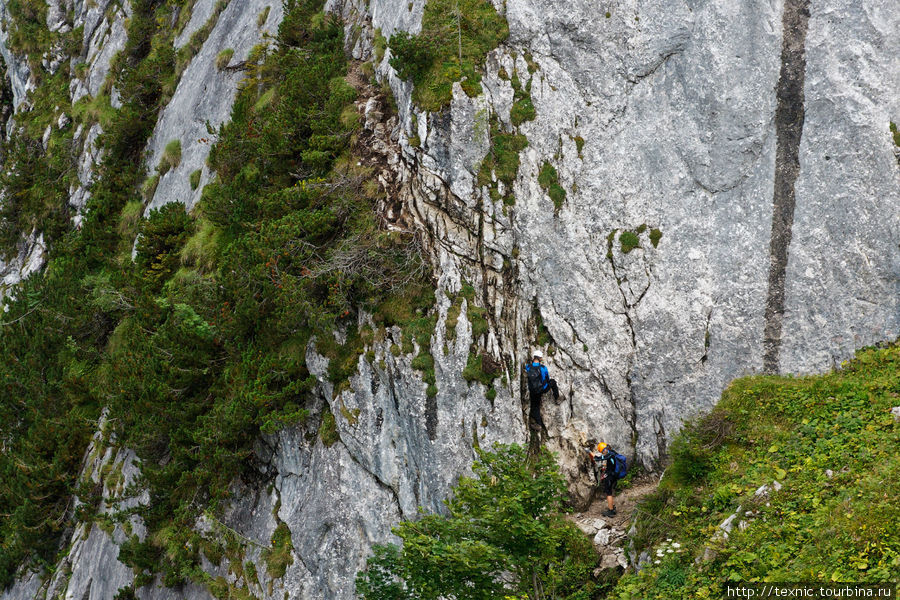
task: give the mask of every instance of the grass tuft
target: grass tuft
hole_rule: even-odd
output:
[[[169,170],[177,167],[180,163],[182,155],[182,147],[180,139],[173,139],[166,145],[159,164],[157,168],[160,174],[163,175]]]
[[[559,184],[557,171],[549,162],[545,161],[540,170],[538,177],[538,183],[549,195],[554,205],[556,211],[560,210],[566,198],[566,191]]]
[[[234,49],[230,48],[226,48],[219,52],[217,55],[215,63],[217,69],[221,71],[228,67],[232,58],[234,54]]]

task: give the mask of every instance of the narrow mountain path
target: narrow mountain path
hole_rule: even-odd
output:
[[[646,495],[656,490],[658,483],[658,479],[656,475],[643,476],[643,477],[615,496],[616,515],[612,517],[603,517],[601,513],[607,506],[606,497],[598,489],[590,506],[583,513],[576,513],[575,517],[592,518],[602,518],[612,527],[626,528],[630,526],[630,521],[637,504]]]
[[[606,497],[599,491],[595,492],[595,496],[588,508],[581,512],[571,514],[569,518],[587,535],[592,537],[595,548],[601,557],[599,569],[605,569],[621,567],[626,568],[628,564],[624,554],[624,547],[627,543],[627,536],[637,505],[642,498],[656,490],[659,480],[658,475],[650,474],[639,478],[614,497],[617,513],[614,517],[604,517],[601,513],[607,507]]]

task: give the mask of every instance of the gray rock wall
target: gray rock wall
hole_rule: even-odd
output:
[[[181,144],[181,160],[178,166],[167,171],[160,179],[153,197],[147,205],[146,212],[170,202],[183,202],[189,210],[199,199],[203,186],[211,180],[209,170],[205,163],[211,147],[215,142],[215,136],[208,128],[218,129],[221,124],[229,119],[238,84],[245,76],[240,68],[218,69],[216,65],[218,52],[231,48],[234,52],[229,65],[236,66],[245,61],[251,49],[262,41],[265,33],[274,34],[282,17],[282,3],[277,0],[250,0],[230,1],[225,9],[216,17],[214,9],[215,0],[197,0],[193,9],[207,18],[203,20],[191,18],[181,37],[200,28],[209,19],[215,19],[215,25],[206,41],[185,70],[171,99],[160,115],[146,151],[148,171],[152,173],[159,163],[167,144],[178,139]],[[190,176],[195,170],[201,170],[200,182],[196,189],[191,189]],[[262,26],[258,25],[257,18],[268,7],[270,16]]]
[[[448,116],[417,114],[418,132],[412,132],[410,88],[396,79],[384,58],[377,71],[392,84],[406,135],[418,134],[422,148],[413,149],[401,138],[403,164],[409,169],[408,210],[431,236],[440,271],[459,272],[480,285],[494,312],[499,355],[525,360],[533,338],[532,306],[536,304],[558,351],[548,362],[569,400],[551,412],[551,441],[571,464],[571,445],[586,435],[610,440],[647,464],[655,463],[684,419],[711,407],[732,377],[763,371],[771,287],[774,184],[781,169],[775,99],[786,61],[782,46],[802,51],[801,115],[792,238],[786,247],[775,371],[818,372],[849,357],[855,348],[898,336],[898,170],[886,122],[896,118],[897,42],[887,33],[900,17],[900,10],[879,1],[851,5],[811,1],[807,35],[801,39],[793,24],[783,32],[784,4],[763,2],[628,3],[610,7],[608,15],[593,2],[505,2],[511,40],[488,57],[483,96],[471,100],[457,88]],[[509,83],[498,77],[500,69],[530,79],[537,119],[518,128],[529,140],[513,189],[517,204],[504,210],[473,183],[488,142],[478,136],[478,119],[493,114],[507,125],[512,93]],[[370,7],[342,5],[346,19],[385,33],[418,27],[404,3],[373,2]],[[536,181],[543,162],[553,163],[568,197],[558,212]],[[624,253],[615,235],[647,225],[637,249]],[[529,51],[539,68],[530,75],[524,52]],[[371,49],[357,41],[353,51],[366,59]],[[648,237],[652,227],[663,232],[657,248]],[[607,238],[615,232],[610,255]],[[574,138],[585,140],[580,153]]]

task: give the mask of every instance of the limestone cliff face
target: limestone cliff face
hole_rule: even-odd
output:
[[[889,4],[873,2],[850,8],[829,3],[788,0],[784,3],[628,3],[602,12],[595,3],[506,2],[511,39],[488,56],[483,95],[471,99],[457,86],[449,114],[424,114],[411,104],[409,86],[395,77],[387,54],[376,69],[390,83],[401,114],[400,163],[408,170],[407,211],[429,234],[442,283],[452,290],[460,276],[477,282],[494,319],[489,348],[513,368],[526,358],[535,337],[535,306],[554,341],[550,366],[567,399],[558,406],[544,406],[552,421],[550,445],[572,459],[569,449],[583,431],[630,449],[644,464],[653,464],[683,419],[711,407],[732,377],[755,372],[815,372],[840,364],[857,347],[897,336],[900,319],[897,297],[900,177],[887,124],[896,113],[897,43],[884,33],[900,16]],[[507,128],[514,89],[505,77],[514,72],[530,85],[537,118],[518,127],[528,140],[513,188],[515,206],[505,207],[475,181],[488,146],[484,122],[495,115]],[[349,30],[418,31],[423,3],[341,4]],[[558,210],[537,182],[544,162],[554,165],[567,198]],[[356,58],[372,58],[369,36],[348,37]],[[640,244],[631,250],[618,238],[624,230],[637,234]],[[421,147],[410,147],[405,138],[418,136]]]
[[[267,486],[235,481],[235,502],[221,522],[198,522],[204,532],[227,527],[245,540],[243,560],[257,563],[258,581],[242,581],[225,558],[204,568],[260,598],[353,598],[353,578],[373,543],[390,540],[390,525],[422,508],[437,510],[455,480],[469,469],[475,444],[528,441],[520,367],[538,341],[538,316],[549,333],[548,364],[565,398],[544,404],[548,446],[557,452],[576,502],[587,498],[588,479],[579,476],[578,447],[588,437],[603,438],[647,467],[655,465],[682,420],[710,408],[732,377],[767,371],[803,373],[825,370],[849,357],[855,348],[900,335],[900,170],[887,124],[900,119],[899,7],[891,0],[675,1],[642,0],[602,6],[590,1],[508,0],[497,3],[510,24],[510,40],[488,55],[482,95],[470,99],[457,84],[449,111],[430,115],[412,105],[410,85],[398,79],[385,56],[374,68],[395,97],[398,115],[391,117],[377,93],[360,102],[368,145],[388,193],[382,211],[388,226],[420,230],[439,285],[433,348],[437,395],[431,398],[409,355],[391,351],[401,343],[399,330],[376,342],[347,389],[336,394],[325,376],[327,361],[308,348],[308,365],[320,381],[315,411],[335,414],[340,440],[328,447],[301,426],[258,441]],[[227,120],[240,73],[214,67],[217,52],[231,46],[236,63],[282,18],[280,1],[233,1],[219,15],[211,34],[185,71],[148,144],[146,163],[154,167],[168,141],[182,140],[182,163],[163,176],[147,209],[177,200],[190,206],[200,198],[187,178],[197,168],[206,184],[207,128]],[[70,551],[54,574],[25,574],[0,600],[109,599],[134,577],[116,558],[123,535],[118,524],[111,532],[84,526],[73,534]],[[528,141],[512,190],[514,206],[495,200],[476,178],[491,141],[486,126],[492,117],[509,129],[513,72],[530,85],[537,118],[518,127]],[[49,12],[48,21],[68,12],[84,30],[85,77],[71,86],[71,95],[95,94],[121,44],[129,5],[68,0]],[[419,31],[425,0],[349,0],[328,5],[346,21],[347,49],[358,61],[374,60],[373,32]],[[506,378],[491,400],[483,386],[461,377],[473,343],[501,366]],[[116,468],[127,479],[139,469],[128,451],[89,450],[84,475],[107,487],[99,474]],[[281,578],[268,574],[261,556],[280,522],[291,530],[293,562]],[[489,333],[474,337],[465,299],[454,325],[447,313],[465,281],[476,288],[475,304],[488,310]],[[9,285],[41,266],[40,232],[23,239],[20,258],[0,267]],[[26,64],[2,46],[17,110],[24,110],[31,78]],[[100,132],[82,131],[81,188],[70,192],[73,205],[82,207],[96,157],[90,142]],[[212,598],[202,586],[171,590],[158,583],[138,590],[138,598]],[[558,209],[537,181],[544,162],[553,165],[567,197]],[[196,0],[188,31],[214,18],[214,0]],[[265,5],[272,11],[263,26],[256,22]],[[637,245],[623,244],[622,232],[636,235]]]

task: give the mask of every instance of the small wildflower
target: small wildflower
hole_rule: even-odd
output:
[[[659,564],[662,562],[658,559],[654,561],[654,564]]]
[[[680,543],[676,542],[675,542],[671,545],[676,549],[681,547]]]
[[[668,553],[672,553],[675,552],[671,549],[668,549],[667,552]]]

